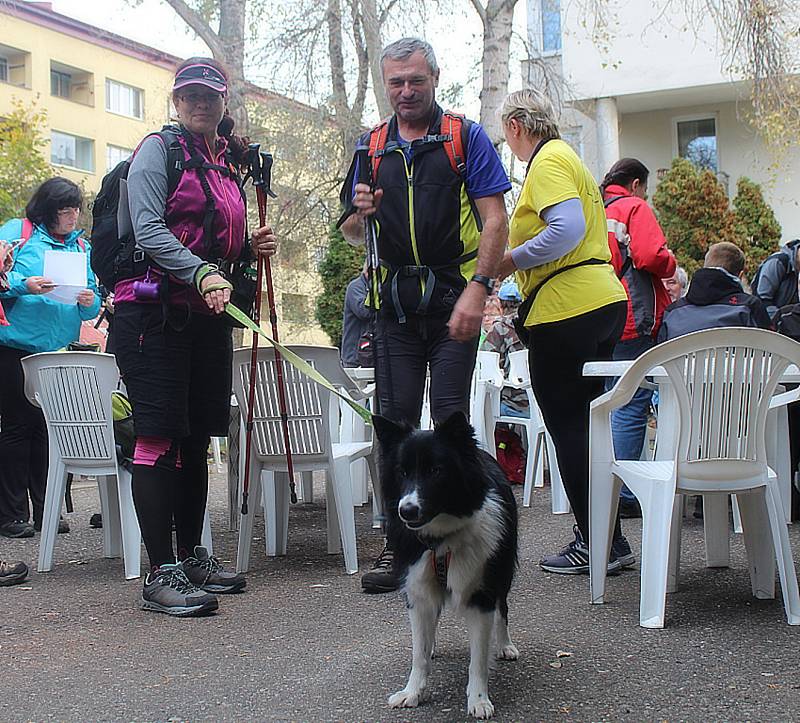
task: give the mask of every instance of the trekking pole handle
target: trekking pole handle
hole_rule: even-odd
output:
[[[272,198],[277,198],[276,194],[272,191],[271,184],[271,175],[273,163],[273,155],[267,152],[260,152],[260,170],[259,179],[255,185],[263,187],[265,194]]]
[[[361,148],[356,151],[358,162],[358,175],[357,182],[369,185],[371,189],[373,189],[372,166],[368,150],[365,148]]]
[[[258,181],[261,177],[260,158],[259,152],[260,144],[256,143],[252,143],[248,145],[245,162],[247,169],[245,176],[242,182],[243,187],[248,180],[252,180],[254,185],[258,185]]]

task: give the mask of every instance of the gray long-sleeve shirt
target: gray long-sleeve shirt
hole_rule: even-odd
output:
[[[198,268],[205,262],[182,244],[167,227],[165,217],[168,188],[167,167],[167,150],[159,137],[151,136],[142,143],[131,164],[127,178],[129,208],[136,244],[161,268],[167,271],[179,280],[189,284],[193,283]]]

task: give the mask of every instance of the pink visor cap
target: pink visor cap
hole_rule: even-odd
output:
[[[210,65],[202,63],[190,65],[180,70],[176,75],[173,87],[173,92],[189,85],[202,85],[220,93],[226,93],[228,88],[226,77],[216,68]]]

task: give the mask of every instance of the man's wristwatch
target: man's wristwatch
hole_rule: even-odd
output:
[[[494,279],[487,276],[478,274],[474,274],[469,281],[478,283],[482,285],[486,288],[488,294],[492,293],[494,289]]]

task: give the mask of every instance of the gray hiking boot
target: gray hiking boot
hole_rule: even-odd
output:
[[[217,558],[209,555],[205,547],[197,545],[194,549],[194,555],[183,560],[181,564],[185,575],[191,583],[207,592],[224,594],[240,592],[246,587],[246,578],[241,574],[224,570]]]
[[[180,564],[165,564],[150,573],[145,577],[142,594],[142,609],[159,612],[179,617],[199,616],[208,614],[218,609],[217,597],[199,588],[188,580]]]
[[[29,573],[29,568],[24,562],[18,561],[11,562],[0,559],[0,586],[8,586],[18,584],[23,582]]]

